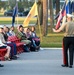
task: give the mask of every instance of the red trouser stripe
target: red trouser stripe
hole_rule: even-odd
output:
[[[66,59],[64,51],[64,42],[62,45],[63,57],[63,63],[66,64]]]

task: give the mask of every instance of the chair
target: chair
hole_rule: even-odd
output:
[[[0,60],[3,61],[4,61],[4,57],[7,51],[7,49],[5,48],[1,49],[0,50]]]
[[[17,52],[18,54],[24,51],[24,42],[23,44],[17,36],[9,36],[8,39],[8,41],[14,42],[15,43],[17,48]]]

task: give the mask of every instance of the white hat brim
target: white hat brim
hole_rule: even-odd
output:
[[[0,24],[0,28],[3,28],[2,24],[1,26]]]
[[[70,14],[67,14],[68,17],[72,17],[73,19],[74,15]]]

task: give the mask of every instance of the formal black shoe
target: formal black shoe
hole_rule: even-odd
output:
[[[68,67],[68,65],[63,65],[65,64],[61,65],[63,67]]]
[[[69,68],[72,68],[72,65],[70,65]]]
[[[0,64],[0,67],[4,67],[5,66]]]

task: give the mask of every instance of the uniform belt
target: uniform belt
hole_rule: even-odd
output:
[[[67,35],[64,37],[74,37],[74,35]]]

